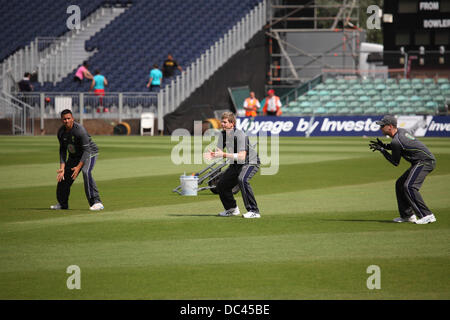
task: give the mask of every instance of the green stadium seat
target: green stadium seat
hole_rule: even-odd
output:
[[[355,108],[360,107],[360,102],[358,101],[353,101],[349,103],[348,106],[351,110]]]
[[[392,78],[389,78],[385,80],[385,84],[389,85],[396,84],[397,84],[397,80]]]
[[[368,96],[372,96],[371,97],[379,94],[379,91],[378,91],[374,89],[370,89],[372,90],[368,90],[367,93]]]
[[[383,101],[387,102],[392,101],[396,98],[392,95],[383,95]]]
[[[363,95],[364,96],[360,96],[358,99],[358,101],[362,102],[369,101],[371,100],[369,96]]]
[[[365,78],[367,79],[362,79],[361,82],[361,84],[372,84],[373,82],[374,81],[370,78]]]
[[[319,96],[328,96],[330,95],[330,91],[326,90],[321,90],[318,92]]]
[[[328,84],[326,89],[332,91],[330,90],[334,90],[337,89],[337,85],[333,84]]]
[[[299,103],[296,101],[291,101],[290,103],[289,101],[288,108],[294,108],[299,106]]]
[[[349,95],[351,96],[347,96],[346,99],[348,102],[357,101],[358,99],[358,97],[353,95]]]
[[[321,102],[325,103],[332,100],[332,97],[329,95],[325,95],[327,96],[321,96],[320,99]]]
[[[422,101],[426,102],[429,101],[433,101],[433,97],[432,96],[428,94],[423,94],[425,95],[421,95],[422,99]]]
[[[335,102],[331,101],[327,102],[324,106],[327,110],[330,108],[336,108],[337,106],[337,104]]]
[[[311,95],[313,96],[309,96],[309,101],[320,101],[320,96],[318,95]]]
[[[336,102],[336,106],[338,109],[345,108],[347,107],[348,103],[344,101],[338,101],[340,102]]]
[[[414,84],[418,84],[418,83],[422,84],[423,82],[423,80],[419,78],[413,78],[412,80],[411,78],[411,83]]]
[[[313,114],[326,114],[327,112],[327,110],[323,107],[317,107],[319,108],[315,108],[313,112],[315,113]]]
[[[309,90],[306,94],[309,96],[313,96],[318,95],[318,91],[314,90]]]
[[[378,78],[374,79],[373,83],[376,84],[384,84],[385,82],[385,80],[381,78]]]
[[[347,83],[351,85],[359,84],[360,83],[358,79],[354,78],[352,79],[347,80]]]
[[[355,84],[350,86],[349,88],[353,90],[354,91],[360,90],[364,87],[360,84],[358,83]]]
[[[361,107],[357,107],[353,109],[351,109],[351,114],[354,114],[359,115],[364,113],[364,109]]]
[[[391,91],[389,90],[385,90],[381,91],[381,94],[382,96],[387,95],[391,95]]]
[[[361,96],[366,95],[366,90],[360,89],[357,90],[353,93],[358,96]]]
[[[353,95],[353,91],[354,90],[348,89],[342,92],[343,97],[344,96],[348,96]]]
[[[388,85],[388,89],[391,90],[396,90],[400,89],[400,85],[396,83]]]
[[[425,107],[427,111],[427,112],[431,112],[428,114],[433,114],[437,113],[438,109],[438,104],[436,102],[432,101],[428,101],[425,105]]]
[[[318,84],[314,89],[317,90],[320,90],[318,91],[325,89],[326,89],[326,85],[323,83]]]
[[[414,83],[412,86],[413,89],[417,91],[420,90],[422,90],[424,87],[422,83]]]
[[[311,102],[307,101],[304,101],[300,103],[299,106],[300,107],[303,109],[304,108],[309,108],[307,107],[311,108],[312,105]]]
[[[375,103],[375,102],[379,101],[383,101],[382,95],[380,94],[376,94],[378,95],[371,96],[371,101]]]
[[[409,84],[403,83],[405,84],[400,84],[400,90],[404,90],[403,91],[410,89],[413,89],[411,84]]]
[[[346,84],[341,84],[337,86],[337,90],[341,90],[339,91],[343,92],[348,89],[348,85]]]
[[[434,79],[430,78],[425,78],[427,79],[424,79],[423,83],[426,85],[433,84],[435,83]]]
[[[314,109],[322,106],[324,104],[320,101],[314,101],[312,102],[311,103],[311,107]]]
[[[413,101],[411,104],[411,105],[414,109],[416,112],[420,107],[421,109],[424,105],[422,101]]]
[[[308,96],[304,95],[302,95],[298,97],[297,100],[298,102],[309,101],[309,100]]]
[[[441,91],[444,90],[450,89],[450,84],[446,83],[442,84],[441,83],[439,87]]]
[[[448,78],[439,78],[437,81],[438,85],[439,84],[449,83],[449,82]]]
[[[375,89],[381,91],[386,89],[388,87],[384,84],[377,84],[375,87]]]
[[[411,80],[406,78],[403,78],[398,81],[398,82],[400,85],[403,84],[410,84],[411,82]]]
[[[411,115],[415,114],[415,108],[410,105],[407,106],[407,107],[403,109],[403,113],[406,115]]]
[[[327,84],[333,84],[337,81],[333,78],[329,78],[327,79],[326,79],[324,83]]]
[[[416,91],[418,95],[423,96],[429,95],[429,93],[428,89],[425,88],[417,91]]]
[[[400,102],[407,101],[408,99],[406,96],[400,95],[396,97],[395,100],[396,102]]]
[[[331,93],[332,96],[340,96],[342,95],[342,91],[335,89],[336,90],[332,90]]]
[[[333,101],[336,102],[344,101],[346,100],[345,96],[340,95],[338,96],[333,97]]]
[[[441,95],[441,91],[438,89],[433,89],[428,91],[430,95],[434,97],[437,96]]]
[[[395,90],[391,90],[390,94],[394,96],[397,96],[406,94],[405,90],[406,91],[407,90],[396,89]]]
[[[300,109],[300,113],[305,114],[311,114],[313,110],[314,109],[310,106],[305,106],[307,107],[301,107]]]
[[[337,80],[336,78],[336,83],[339,84],[347,83],[347,80],[343,78],[338,78]]]
[[[411,102],[422,101],[422,98],[420,96],[414,95],[412,97],[411,95],[409,99]]]
[[[441,95],[436,95],[438,96],[434,96],[433,100],[439,104],[441,104],[445,103],[445,96]]]

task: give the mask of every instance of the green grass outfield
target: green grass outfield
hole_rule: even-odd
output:
[[[81,174],[72,188],[69,211],[50,211],[49,206],[55,203],[58,145],[56,137],[4,137],[0,138],[0,299],[289,299],[450,299],[450,139],[422,139],[437,157],[437,168],[425,181],[421,191],[426,202],[436,215],[437,222],[429,225],[399,224],[391,222],[397,215],[394,182],[408,166],[404,160],[399,167],[394,167],[379,154],[370,152],[367,138],[280,138],[280,166],[277,175],[257,175],[251,180],[262,215],[262,219],[224,218],[215,216],[222,208],[218,196],[204,190],[196,197],[183,197],[171,191],[179,184],[179,177],[185,170],[188,174],[206,165],[173,165],[170,156],[175,143],[168,137],[127,137],[95,136],[94,140],[100,148],[100,155],[93,173],[106,209],[98,213],[90,212],[84,194]],[[69,275],[66,270],[72,264],[81,268],[81,290],[69,290],[66,285]],[[380,266],[381,289],[369,290],[366,285],[368,277],[367,268],[372,265]],[[237,197],[241,212],[245,210],[240,193]]]

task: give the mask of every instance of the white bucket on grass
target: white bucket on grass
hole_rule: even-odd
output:
[[[194,176],[190,175],[191,176],[182,175],[181,177],[180,175],[181,190],[181,194],[185,196],[197,196],[198,186],[198,176]]]

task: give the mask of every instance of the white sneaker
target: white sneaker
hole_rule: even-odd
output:
[[[436,221],[436,219],[434,215],[435,214],[430,214],[432,215],[428,215],[422,218],[417,220],[415,223],[418,224],[425,224],[432,223]]]
[[[52,205],[51,204],[50,209],[55,210],[61,210],[62,208],[60,204],[58,203],[59,204]]]
[[[99,202],[97,203],[96,203],[92,206],[90,208],[91,211],[96,211],[103,210],[104,208],[103,204]]]
[[[400,217],[393,219],[393,221],[398,223],[407,222],[413,222],[413,223],[417,221],[417,219],[415,215],[413,215],[408,218],[404,218]]]
[[[257,213],[249,211],[249,212],[246,213],[242,216],[245,218],[259,218],[261,217],[259,213]]]
[[[240,214],[240,211],[238,207],[230,209],[229,209],[225,211],[219,213],[219,216],[225,217],[236,216]]]

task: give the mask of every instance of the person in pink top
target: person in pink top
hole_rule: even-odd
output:
[[[82,66],[79,67],[76,72],[74,77],[74,81],[79,83],[81,85],[84,78],[86,78],[92,80],[93,78],[92,74],[90,73],[88,69],[88,65],[87,61],[84,61]]]

